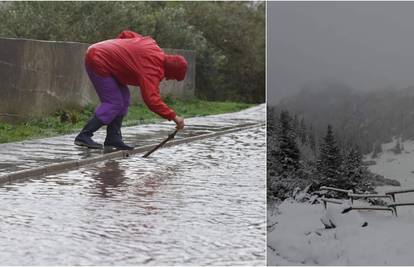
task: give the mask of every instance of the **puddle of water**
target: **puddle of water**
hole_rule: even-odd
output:
[[[227,135],[159,150],[146,160],[137,155],[126,159],[104,162],[62,174],[36,178],[29,181],[0,186],[0,241],[0,258],[3,265],[215,265],[265,265],[265,167],[265,128],[261,127]]]
[[[0,144],[0,171],[0,175],[9,173],[18,170],[27,169],[31,167],[39,167],[48,164],[71,160],[82,159],[102,154],[102,150],[90,150],[78,147],[72,144],[76,134],[72,134],[50,138],[37,139],[14,143]],[[265,121],[265,104],[264,104],[238,112],[201,117],[188,118],[186,121],[188,127],[176,136],[177,139],[228,129],[236,126],[252,124]],[[168,134],[174,130],[175,124],[172,122],[164,122],[162,123],[142,125],[130,127],[123,127],[123,136],[126,143],[137,147],[157,143],[166,138]],[[105,129],[101,129],[94,134],[94,140],[102,144],[106,133]]]

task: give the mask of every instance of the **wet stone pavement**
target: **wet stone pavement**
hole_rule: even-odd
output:
[[[262,126],[199,141],[161,149],[150,159],[143,159],[139,154],[126,158],[97,163],[64,173],[32,178],[28,180],[0,186],[0,257],[2,265],[248,265],[265,265],[265,227],[265,183],[266,161],[265,127]],[[80,155],[73,152],[73,157]],[[171,126],[165,126],[166,131]]]
[[[91,150],[73,145],[76,134],[71,134],[51,138],[37,139],[27,141],[3,144],[0,144],[0,175],[8,174],[17,171],[44,166],[49,164],[87,158],[102,154],[102,150]],[[265,105],[263,104],[258,106],[237,112],[233,113],[191,118],[186,119],[187,126],[185,131],[179,132],[175,138],[177,139],[229,129],[238,126],[260,123],[265,121]],[[122,132],[126,143],[136,147],[158,143],[174,130],[175,123],[171,122],[165,122],[163,123],[142,125],[122,128]],[[94,135],[94,140],[103,143],[107,131],[103,128]]]

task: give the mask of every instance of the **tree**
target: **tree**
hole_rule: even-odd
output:
[[[303,116],[300,122],[300,137],[301,143],[302,145],[307,144],[308,138],[307,130],[305,122]]]
[[[299,133],[299,121],[298,116],[295,112],[295,114],[293,118],[292,127],[298,137]]]
[[[291,171],[295,171],[298,170],[299,166],[300,153],[296,143],[296,135],[292,124],[292,120],[287,110],[280,113],[279,126],[277,132],[277,148],[274,156],[276,161],[279,168],[278,173],[285,175]]]
[[[341,168],[342,162],[342,157],[339,148],[335,139],[333,131],[331,125],[328,125],[327,131],[326,135],[320,145],[320,150],[319,159],[317,162],[317,170],[321,175],[323,185],[340,187],[343,180],[343,173]]]
[[[312,127],[312,125],[309,131],[309,138],[308,136],[310,147],[316,157],[316,143],[314,131]]]
[[[278,139],[278,137],[276,128],[278,123],[275,111],[276,110],[272,107],[268,106],[267,109],[267,167],[268,173],[267,171],[268,177],[273,176],[276,174],[276,170],[275,166],[276,162],[276,152],[278,145],[277,137]]]
[[[265,2],[156,2],[110,1],[94,2],[88,1],[72,2],[68,1],[56,2],[19,1],[5,3],[0,10],[0,16],[2,20],[0,27],[0,36],[6,37],[25,38],[59,41],[74,41],[88,43],[93,43],[116,37],[123,29],[129,29],[154,38],[162,48],[196,49],[196,92],[197,96],[211,100],[226,100],[250,102],[264,102],[265,98]]]
[[[362,184],[366,174],[366,169],[363,163],[362,159],[362,155],[358,147],[354,146],[347,151],[343,165],[344,174],[345,178],[343,181],[344,188],[349,189],[353,189]]]
[[[182,3],[188,12],[189,16],[188,21],[203,32],[205,37],[208,41],[211,49],[205,52],[206,61],[212,57],[217,59],[215,67],[217,71],[214,77],[215,81],[211,80],[207,80],[201,75],[197,81],[204,94],[211,94],[219,98],[238,100],[237,98],[246,99],[253,102],[264,102],[265,96],[265,2],[254,3],[247,2],[235,1],[233,2],[188,2]],[[198,74],[207,69],[197,69]],[[210,87],[209,90],[204,90],[204,86]],[[211,81],[216,86],[209,86]]]

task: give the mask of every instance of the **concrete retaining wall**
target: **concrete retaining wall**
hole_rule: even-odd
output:
[[[53,112],[61,108],[70,108],[83,106],[89,103],[97,103],[98,99],[84,69],[84,54],[89,44],[70,42],[56,42],[22,39],[0,38],[0,120],[13,120],[39,116]],[[163,81],[160,86],[161,94],[169,94],[179,97],[185,97],[194,96],[195,82],[195,51],[164,49],[168,53],[177,53],[182,55],[189,61],[189,71],[185,80],[181,82],[171,81]],[[139,92],[136,88],[130,87],[135,102],[140,101]]]

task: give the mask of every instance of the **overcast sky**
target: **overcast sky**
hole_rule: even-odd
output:
[[[391,85],[398,87],[414,85],[414,2],[275,2],[267,2],[267,19],[268,25],[267,40],[268,102],[272,104],[277,103],[281,98],[298,92],[303,84],[308,81],[332,78],[343,81],[355,89],[366,90],[381,88]]]

